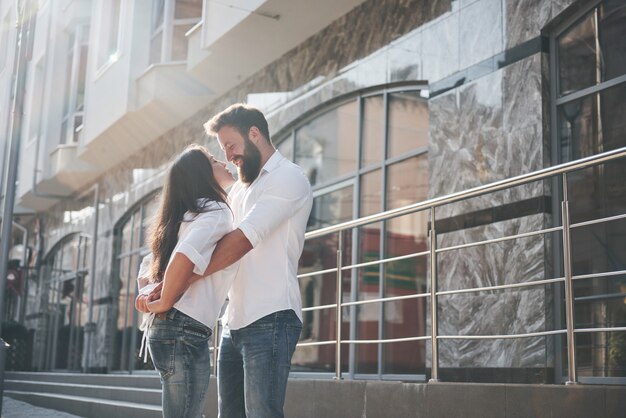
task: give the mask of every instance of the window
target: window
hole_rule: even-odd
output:
[[[84,119],[84,109],[85,87],[86,72],[88,52],[88,39],[89,27],[84,25],[79,25],[69,37],[68,52],[66,58],[65,87],[60,144],[74,144],[80,141],[82,134]]]
[[[101,11],[99,18],[101,24],[98,43],[97,68],[101,68],[107,63],[116,61],[119,55],[120,27],[122,0],[101,0]]]
[[[8,54],[8,42],[12,26],[10,18],[12,13],[8,12],[1,21],[0,25],[0,74],[6,66]]]
[[[28,135],[28,143],[34,142],[40,134],[43,106],[44,76],[44,69],[45,57],[42,57],[38,62],[34,64],[34,69],[32,83],[32,89],[30,93],[30,121]]]
[[[626,4],[619,0],[606,0],[597,3],[568,22],[552,36],[553,64],[553,114],[556,120],[554,147],[555,163],[570,161],[626,146],[626,55]],[[626,327],[626,275],[615,275],[602,278],[592,275],[623,270],[626,263],[626,220],[620,219],[571,229],[573,275],[591,275],[589,279],[575,280],[574,285],[574,315],[576,328]],[[626,161],[619,160],[590,169],[575,172],[568,176],[568,195],[570,203],[570,216],[572,224],[626,213]],[[576,334],[576,359],[580,379],[626,378],[626,335],[622,332],[585,332]]]
[[[427,147],[428,133],[428,92],[416,86],[372,93],[348,99],[305,120],[277,140],[277,147],[287,158],[291,158],[305,170],[314,189],[314,202],[307,229],[311,231],[360,217],[374,214],[427,199],[428,173]],[[380,223],[367,225],[343,236],[343,264],[348,265],[424,251],[426,247],[427,225],[426,213],[416,213]],[[343,309],[342,335],[364,340],[411,337],[426,334],[426,306],[423,298],[363,305]],[[382,265],[375,265],[343,271],[342,282],[343,301],[358,301],[405,295],[426,287],[426,258],[413,258]],[[342,369],[357,376],[374,375],[401,375],[408,380],[425,373],[425,343],[412,341],[399,343],[342,345]],[[335,268],[338,234],[332,234],[306,242],[300,264],[300,273]],[[332,272],[302,279],[300,283],[304,308],[336,303],[336,273]],[[298,348],[292,361],[292,371],[333,372],[335,365],[335,345],[322,345]],[[304,322],[301,343],[333,340],[337,326],[334,309],[303,311]]]
[[[150,196],[131,211],[115,229],[115,266],[113,275],[114,281],[112,288],[117,292],[114,302],[116,318],[114,322],[113,343],[110,370],[118,370],[153,369],[151,362],[145,364],[138,354],[141,342],[141,335],[139,328],[142,318],[134,308],[134,303],[137,292],[136,280],[142,258],[149,251],[146,247],[146,232],[158,206],[157,194]]]
[[[51,325],[43,329],[37,328],[35,332],[35,340],[34,355],[36,367],[45,370],[61,369],[70,370],[81,370],[82,363],[84,326],[87,321],[88,310],[87,306],[89,261],[91,252],[91,238],[80,234],[75,234],[65,238],[51,250],[42,263],[42,279],[39,285],[38,301],[29,301],[35,305],[39,302],[39,311],[44,318],[44,322]]]
[[[185,61],[187,57],[187,39],[185,35],[200,19],[202,14],[202,0],[154,0],[153,5],[151,28],[150,55],[149,60],[149,64],[172,62]]]

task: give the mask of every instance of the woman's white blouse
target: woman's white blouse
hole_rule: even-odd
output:
[[[208,211],[198,214],[186,213],[178,234],[178,241],[169,261],[171,263],[176,253],[184,254],[194,265],[193,273],[202,274],[207,267],[218,241],[226,234],[233,230],[233,219],[231,210],[227,205],[209,200],[205,206]],[[191,284],[174,306],[178,310],[199,321],[208,327],[213,329],[237,270],[238,262],[229,267],[195,282]],[[148,287],[150,286],[145,279],[148,275],[152,256],[150,254],[143,258],[138,277],[138,282],[140,289],[140,293],[149,293]]]

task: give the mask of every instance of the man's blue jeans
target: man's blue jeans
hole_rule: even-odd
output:
[[[165,314],[165,319],[155,318],[148,335],[150,352],[154,364],[161,377],[162,391],[163,417],[168,418],[178,417],[183,418],[196,418],[202,416],[205,398],[208,389],[210,376],[210,359],[209,338],[211,334],[211,330],[200,322],[173,308]]]
[[[255,417],[264,418],[283,417],[283,408],[287,383],[290,370],[290,362],[300,335],[302,324],[293,310],[283,310],[266,316],[241,329],[229,330],[226,326],[221,338],[218,365],[219,417],[224,418]]]

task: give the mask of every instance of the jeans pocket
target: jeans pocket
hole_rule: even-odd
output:
[[[183,335],[189,335],[202,338],[207,339],[211,336],[211,330],[208,328],[200,325],[190,324],[183,324]]]
[[[166,380],[175,373],[175,363],[176,339],[150,339],[149,342],[150,351],[153,363],[160,375],[162,380]]]

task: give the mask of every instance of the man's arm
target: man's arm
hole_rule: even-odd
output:
[[[174,299],[172,306],[180,295],[194,282],[232,265],[239,260],[253,248],[251,244],[241,230],[237,229],[227,234],[222,238],[218,242],[207,267],[202,275],[194,274],[190,274],[183,287],[182,280],[177,285],[176,290],[169,290],[178,294],[171,294]],[[164,297],[161,294],[161,288],[157,288],[150,294],[149,299],[154,301]],[[169,301],[163,304],[163,306],[169,305]],[[175,257],[180,256],[177,253]],[[191,270],[193,272],[193,264]],[[151,306],[149,302],[148,306]]]
[[[236,229],[227,234],[219,241],[208,265],[202,276],[194,275],[194,280],[207,276],[230,266],[239,260],[253,248],[252,244],[250,242],[240,229]]]

